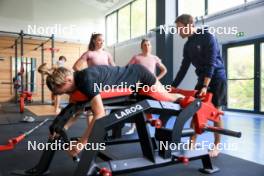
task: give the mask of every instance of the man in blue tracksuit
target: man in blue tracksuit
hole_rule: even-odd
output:
[[[221,108],[221,106],[226,105],[226,74],[224,65],[223,60],[220,54],[219,46],[215,37],[205,29],[196,29],[194,26],[194,21],[192,15],[184,14],[176,18],[175,24],[176,22],[178,32],[181,37],[184,38],[188,37],[188,41],[184,44],[183,58],[181,66],[179,70],[175,79],[172,84],[173,87],[178,87],[185,75],[188,69],[191,64],[195,67],[195,72],[198,78],[197,83],[195,89],[199,91],[200,96],[204,95],[207,91],[213,93],[213,98],[212,102],[217,108]],[[218,156],[219,152],[216,147],[214,147],[214,150],[210,151],[210,156],[214,157]],[[220,142],[220,135],[215,133],[215,146],[217,146]],[[213,124],[217,127],[222,127],[222,122]],[[196,139],[196,135],[191,138],[193,144]]]

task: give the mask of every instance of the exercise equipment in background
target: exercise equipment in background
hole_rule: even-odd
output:
[[[48,117],[47,119],[46,119],[33,128],[28,131],[27,131],[20,135],[16,137],[12,138],[8,140],[7,144],[3,145],[0,145],[0,151],[6,151],[14,149],[17,144],[19,143],[32,133],[40,127],[44,125],[45,123],[49,121]]]

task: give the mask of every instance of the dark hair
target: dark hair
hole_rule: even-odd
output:
[[[103,35],[100,33],[93,33],[91,36],[90,41],[88,47],[89,50],[94,51],[95,49],[95,45],[94,40],[98,39],[96,38]]]
[[[68,61],[67,60],[65,56],[60,56],[59,59],[60,60]]]
[[[145,39],[142,39],[141,43],[140,47],[141,45],[141,50],[142,48],[142,47],[145,42],[149,42],[149,39],[143,38]]]
[[[188,14],[183,14],[179,16],[178,16],[175,21],[175,23],[178,23],[179,22],[185,25],[186,26],[189,24],[193,24],[194,22],[194,20],[192,16]]]

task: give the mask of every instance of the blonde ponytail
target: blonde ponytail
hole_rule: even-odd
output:
[[[54,68],[48,68],[47,63],[44,63],[38,67],[38,72],[42,74],[47,75],[46,79],[46,83],[48,87],[52,92],[56,92],[56,89],[64,84],[65,84],[66,81],[65,80],[66,76],[72,75],[72,72],[66,68],[62,67]]]
[[[53,73],[54,69],[49,69],[47,65],[47,63],[44,63],[38,67],[38,72],[41,74],[48,75],[48,76],[52,75],[52,71]]]

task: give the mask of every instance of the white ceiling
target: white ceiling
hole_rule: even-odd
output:
[[[109,10],[109,9],[113,8],[113,7],[121,2],[121,0],[78,0],[81,2],[88,5],[98,9],[98,10],[105,11]]]

